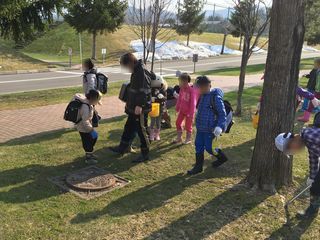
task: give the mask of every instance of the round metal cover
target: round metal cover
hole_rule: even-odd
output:
[[[114,186],[116,183],[116,178],[111,174],[107,173],[101,174],[102,173],[98,174],[97,173],[96,171],[85,171],[77,173],[70,174],[70,175],[66,177],[66,183],[72,187],[82,190],[100,190],[108,188]]]

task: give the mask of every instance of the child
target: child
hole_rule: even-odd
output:
[[[163,112],[164,112],[166,106],[167,92],[167,83],[161,76],[157,76],[157,86],[153,87],[152,88],[152,102],[159,103],[160,105],[160,113],[158,117],[151,117],[150,134],[150,141],[155,141],[153,140],[159,141],[160,139],[161,121]]]
[[[88,164],[97,164],[97,158],[93,153],[94,147],[98,137],[98,133],[94,129],[92,124],[92,120],[94,113],[94,105],[97,105],[100,99],[100,93],[96,90],[91,89],[85,96],[81,94],[76,94],[73,100],[77,100],[83,103],[79,111],[78,119],[80,120],[75,126],[79,133],[81,137],[83,148],[86,154],[85,157],[85,162]]]
[[[282,152],[287,155],[294,155],[299,152],[307,148],[309,155],[309,163],[310,165],[309,176],[307,180],[307,185],[310,186],[311,184],[310,193],[310,204],[308,208],[304,211],[298,213],[298,218],[309,218],[316,217],[319,211],[320,207],[320,173],[319,168],[320,146],[320,128],[316,127],[310,127],[306,128],[303,128],[300,134],[284,133],[279,134],[275,139],[275,144],[278,150]]]
[[[82,69],[84,70],[83,81],[82,86],[83,84],[83,92],[84,94],[88,94],[91,89],[93,89],[97,90],[97,80],[96,75],[97,71],[94,67],[94,64],[92,60],[90,59],[85,59],[82,64]]]
[[[194,119],[194,114],[195,114],[198,97],[197,90],[190,84],[191,78],[188,73],[184,73],[179,76],[179,81],[180,89],[179,94],[176,105],[176,111],[178,114],[176,121],[177,137],[174,141],[174,143],[181,143],[182,141],[183,128],[182,127],[183,122],[185,122],[186,138],[184,144],[190,144],[191,142],[192,131],[192,127]]]
[[[318,67],[318,63],[319,59],[315,59],[314,62],[314,67],[309,74],[305,75],[306,78],[309,79],[307,85],[307,90],[310,92],[314,92],[315,90],[316,80]],[[309,101],[308,99],[304,99],[303,104],[301,110],[303,110],[303,111],[307,110],[309,105]]]
[[[223,94],[222,90],[218,88],[211,90],[211,81],[205,76],[201,76],[197,78],[196,84],[199,87],[200,95],[196,117],[196,126],[197,130],[195,143],[196,153],[196,162],[193,168],[187,172],[190,176],[199,173],[203,171],[204,155],[205,149],[210,155],[214,155],[219,159],[213,162],[213,167],[217,167],[224,163],[227,159],[220,149],[215,155],[212,148],[212,143],[214,138],[218,138],[221,134],[225,128],[226,124],[226,112],[223,100]]]
[[[314,60],[314,69],[316,69],[316,72],[312,73],[314,74],[312,80],[311,77],[309,81],[310,83],[310,84],[308,83],[310,90],[314,91],[314,94],[316,98],[320,98],[320,58]],[[312,112],[314,108],[314,106],[313,104],[309,104],[308,108],[304,113],[304,115],[298,118],[298,121],[304,122],[308,122],[310,118]],[[310,81],[311,80],[311,83]]]

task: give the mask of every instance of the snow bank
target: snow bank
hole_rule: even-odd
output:
[[[163,43],[157,40],[156,41],[156,46],[155,59],[157,60],[164,59],[162,60],[181,59],[185,59],[192,58],[193,54],[198,54],[200,58],[206,58],[220,55],[221,50],[222,46],[220,45],[211,45],[207,43],[193,42],[189,42],[189,46],[186,45],[186,42],[170,41]],[[131,49],[132,47],[135,52],[134,54],[139,58],[143,58],[143,46],[141,40],[134,40],[130,42]],[[241,55],[240,51],[235,50],[225,47],[224,54],[230,54]],[[148,60],[152,60],[150,55]]]

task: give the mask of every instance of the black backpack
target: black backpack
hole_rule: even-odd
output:
[[[233,116],[233,110],[232,106],[230,102],[226,100],[223,100],[224,105],[226,112],[226,119],[227,117],[226,124],[226,128],[224,129],[223,130],[224,133],[230,133],[230,131],[233,125],[234,125]],[[215,96],[216,95],[212,94],[211,104],[212,108],[214,111],[217,116],[218,114],[218,113],[215,107]]]
[[[102,73],[98,72],[100,73],[96,73],[97,85],[97,90],[99,90],[102,94],[106,94],[108,90],[108,77]]]
[[[72,100],[68,105],[65,111],[64,116],[64,120],[72,122],[76,124],[77,124],[83,119],[78,119],[80,109],[83,104],[89,105],[87,106],[90,107],[89,104],[84,103],[79,100],[75,99],[77,100]]]

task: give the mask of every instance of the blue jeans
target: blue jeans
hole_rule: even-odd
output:
[[[196,134],[195,145],[196,153],[204,153],[205,149],[210,155],[213,155],[212,143],[214,138],[214,134],[211,132],[197,132]]]

